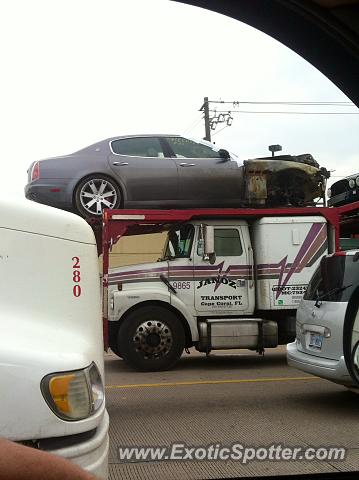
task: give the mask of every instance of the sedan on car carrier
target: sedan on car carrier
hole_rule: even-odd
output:
[[[28,199],[69,211],[74,211],[84,217],[101,217],[103,209],[134,208],[238,207],[243,206],[254,207],[288,205],[295,206],[313,205],[314,199],[324,198],[326,181],[330,173],[318,164],[310,154],[257,158],[240,162],[230,155],[228,151],[202,140],[195,140],[177,135],[136,135],[108,138],[69,155],[33,162],[28,169],[28,183],[25,188],[25,194]]]

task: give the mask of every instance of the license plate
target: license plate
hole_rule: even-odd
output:
[[[309,347],[315,348],[317,349],[321,349],[323,340],[323,335],[316,333],[310,333]]]

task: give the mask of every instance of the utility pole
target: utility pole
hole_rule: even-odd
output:
[[[205,133],[204,140],[211,141],[211,130],[215,130],[217,125],[220,123],[225,123],[229,126],[232,126],[233,118],[230,110],[217,112],[217,110],[210,109],[210,104],[216,104],[233,103],[233,106],[236,107],[238,102],[233,102],[213,101],[208,99],[208,97],[204,97],[204,102],[199,110],[204,112],[203,116],[205,124]],[[210,113],[212,115],[210,118]]]
[[[210,126],[209,107],[209,102],[208,97],[204,97],[204,102],[200,110],[204,112],[205,130],[205,135],[204,140],[211,141],[211,130]]]

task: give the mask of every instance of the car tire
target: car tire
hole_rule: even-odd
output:
[[[125,318],[118,331],[118,349],[121,353],[123,360],[130,366],[136,370],[141,371],[159,371],[171,369],[178,361],[183,351],[185,344],[185,336],[184,329],[181,322],[175,314],[165,308],[156,306],[145,306],[132,312]]]
[[[122,199],[121,191],[115,181],[108,177],[100,174],[95,174],[85,178],[77,185],[74,196],[76,209],[81,216],[86,217],[101,217],[103,209],[108,208],[115,209],[120,207]]]

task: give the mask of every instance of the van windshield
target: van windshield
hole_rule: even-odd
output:
[[[307,290],[303,298],[306,300],[317,300],[320,296],[324,301],[341,302],[348,302],[352,294],[359,285],[359,252],[354,255],[337,255],[323,258],[308,285]]]

